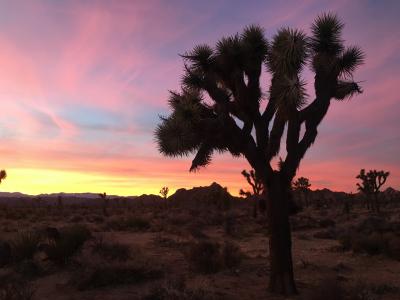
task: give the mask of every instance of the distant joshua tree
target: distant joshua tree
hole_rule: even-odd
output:
[[[164,199],[165,200],[166,200],[169,192],[169,188],[166,186],[164,186],[164,188],[163,186],[159,192]]]
[[[264,187],[262,182],[256,175],[255,171],[253,169],[248,172],[249,171],[243,170],[241,173],[246,179],[248,183],[251,187],[253,192],[245,191],[242,189],[240,189],[239,193],[241,196],[245,196],[248,197],[252,195],[261,195]]]
[[[7,174],[5,170],[1,170],[0,173],[0,184],[5,178],[6,180]]]
[[[63,200],[62,195],[58,195],[57,200],[57,205],[59,209],[62,209],[63,207]]]
[[[373,211],[380,212],[380,206],[378,196],[380,192],[380,188],[384,185],[390,173],[382,170],[380,171],[375,170],[371,170],[366,173],[365,169],[361,169],[359,174],[355,177],[361,180],[361,183],[357,183],[358,190],[366,195],[367,203],[367,208]]]
[[[239,194],[240,195],[248,198],[254,195],[254,199],[253,216],[255,218],[257,218],[258,212],[258,205],[262,209],[260,210],[265,211],[265,199],[261,199],[261,195],[262,195],[264,190],[264,186],[262,180],[258,177],[257,177],[255,172],[252,168],[249,172],[245,170],[244,169],[241,173],[246,179],[248,183],[251,187],[253,192],[249,191],[245,191],[242,189],[240,189]]]
[[[105,193],[100,193],[99,196],[103,201],[102,207],[103,211],[103,213],[106,217],[108,214],[108,210],[109,202],[107,196],[108,195],[104,192]]]
[[[306,152],[316,140],[317,128],[329,109],[332,99],[342,100],[361,92],[359,85],[352,80],[354,71],[363,61],[364,55],[358,47],[345,48],[342,36],[343,23],[333,14],[323,14],[316,19],[311,28],[312,37],[307,37],[302,30],[286,28],[280,29],[269,44],[261,27],[249,25],[242,33],[220,39],[214,47],[199,45],[183,55],[185,71],[180,92],[174,91],[170,93],[169,104],[173,113],[166,117],[161,117],[161,123],[156,130],[159,151],[166,156],[184,156],[197,151],[189,171],[207,166],[211,161],[213,153],[230,152],[234,157],[244,156],[262,181],[267,194],[267,209],[270,237],[270,258],[271,275],[269,279],[269,291],[285,294],[294,294],[298,292],[294,283],[289,218],[289,208],[291,183]],[[302,68],[309,62],[314,73],[315,100],[306,105],[305,81],[301,79]],[[286,132],[286,159],[280,163],[278,169],[274,170],[271,162],[280,152],[281,139]],[[262,89],[260,77],[265,69],[272,75],[268,94]],[[267,98],[269,100],[266,106],[260,104]]]
[[[308,202],[308,198],[310,190],[311,185],[308,178],[303,177],[299,177],[293,184],[293,189],[299,191],[304,197],[305,205],[307,208],[309,204]]]

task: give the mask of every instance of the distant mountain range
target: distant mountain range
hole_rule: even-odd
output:
[[[0,202],[3,202],[12,199],[28,200],[38,198],[45,201],[49,201],[56,200],[60,195],[65,201],[89,200],[96,200],[100,198],[98,193],[57,193],[34,195],[29,195],[17,192],[10,193],[8,192],[0,192]],[[213,182],[210,186],[196,187],[189,189],[180,188],[174,194],[169,197],[170,200],[179,201],[186,199],[208,198],[209,196],[221,193],[231,196],[230,194],[217,183]],[[325,189],[311,191],[311,197],[321,198],[320,197],[327,199],[342,197],[346,195],[346,193],[333,191],[325,188]],[[144,194],[139,196],[128,196],[106,195],[110,199],[118,199],[145,200],[150,200],[161,199],[160,195],[148,195]],[[388,195],[400,195],[400,191],[396,190],[391,187],[389,187],[382,192]]]
[[[11,192],[13,193],[5,192],[0,192],[0,198],[36,198],[40,197],[44,199],[45,198],[59,198],[57,197],[61,196],[64,198],[71,198],[69,197],[81,198],[90,199],[99,198],[99,194],[97,193],[62,193],[64,192],[58,193],[45,194],[33,195],[29,195],[18,192]],[[122,198],[126,198],[125,196],[107,195],[107,197],[112,198],[117,198],[115,197]],[[136,197],[134,196],[127,196],[130,197]]]

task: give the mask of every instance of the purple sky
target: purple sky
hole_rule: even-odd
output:
[[[240,171],[249,166],[241,159],[233,159],[226,155],[216,157],[210,167],[195,174],[188,173],[191,158],[171,159],[161,157],[156,148],[153,133],[159,114],[168,114],[167,102],[168,90],[178,89],[183,65],[178,53],[183,53],[199,43],[213,44],[222,36],[236,33],[249,23],[264,26],[268,39],[282,26],[298,27],[308,32],[313,19],[322,12],[336,12],[345,23],[344,36],[348,45],[358,44],[366,52],[366,63],[355,73],[355,79],[360,81],[365,93],[346,102],[334,102],[327,116],[320,127],[316,142],[300,166],[299,175],[309,177],[315,188],[327,187],[332,189],[355,191],[355,176],[361,168],[385,169],[392,172],[387,184],[400,189],[400,117],[400,105],[398,93],[395,89],[400,80],[399,1],[312,1],[15,1],[0,1],[0,98],[2,110],[0,121],[0,168],[8,169],[9,177],[1,186],[1,190],[33,193],[57,191],[106,191],[122,194],[158,193],[160,186],[167,185],[172,189],[208,184],[216,180],[235,194],[244,184]],[[312,74],[307,70],[304,75],[310,80],[309,93],[312,99]],[[266,80],[263,88],[269,89]]]

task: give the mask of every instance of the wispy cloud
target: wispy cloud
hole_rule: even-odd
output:
[[[190,158],[175,160],[164,159],[157,152],[153,136],[159,114],[166,114],[168,90],[178,89],[183,66],[178,54],[190,49],[197,43],[214,43],[221,36],[234,33],[249,24],[255,23],[264,26],[269,37],[280,27],[285,25],[299,27],[308,32],[312,21],[317,14],[326,11],[338,12],[346,24],[345,37],[350,44],[359,44],[367,54],[366,63],[355,76],[362,81],[365,93],[349,101],[333,104],[319,131],[317,141],[301,165],[300,174],[309,177],[316,187],[352,190],[354,186],[354,176],[361,167],[384,168],[392,171],[390,185],[400,187],[399,159],[397,154],[400,145],[399,126],[400,100],[396,89],[400,79],[400,43],[397,37],[399,3],[395,1],[380,3],[360,1],[241,1],[215,1],[189,2],[156,0],[152,1],[117,1],[113,2],[81,1],[56,2],[42,1],[10,1],[0,3],[0,98],[2,110],[0,121],[0,142],[1,166],[11,170],[10,176],[1,188],[9,190],[33,191],[33,185],[22,175],[21,170],[46,170],[35,181],[37,188],[45,189],[52,170],[59,170],[66,180],[55,187],[70,190],[120,188],[121,193],[139,193],[141,183],[146,191],[152,190],[156,193],[161,185],[168,184],[173,188],[186,187],[218,181],[235,192],[244,184],[239,171],[248,166],[244,160],[231,159],[228,155],[218,156],[214,164],[196,174],[188,173]],[[311,80],[309,87],[312,98],[312,73],[306,72],[306,77]],[[74,177],[87,176],[79,186]],[[14,178],[12,169],[18,170]]]

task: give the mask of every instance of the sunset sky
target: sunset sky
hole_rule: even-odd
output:
[[[286,26],[297,27],[309,32],[310,25],[319,12],[336,12],[345,23],[344,36],[348,45],[358,44],[366,53],[366,63],[355,73],[355,80],[362,81],[363,94],[343,102],[334,101],[328,114],[319,129],[319,136],[300,166],[299,175],[308,177],[315,188],[327,187],[334,190],[355,191],[356,175],[361,168],[376,168],[391,171],[387,186],[400,187],[400,102],[398,89],[400,84],[400,1],[231,1],[166,1],[0,1],[0,169],[7,169],[8,177],[0,186],[0,191],[21,192],[32,194],[55,192],[105,192],[109,194],[134,195],[145,193],[157,193],[165,184],[172,189],[210,184],[215,181],[226,187],[235,195],[245,184],[239,171],[250,166],[242,159],[233,159],[229,155],[217,156],[209,167],[196,173],[188,173],[192,158],[172,159],[163,157],[158,153],[153,134],[159,115],[168,114],[167,99],[169,90],[178,89],[183,67],[179,54],[199,43],[214,44],[220,37],[241,31],[245,25],[258,24],[265,28],[266,36],[270,39],[279,27]],[[263,85],[266,92],[269,84],[265,81]],[[311,73],[306,71],[306,77],[310,80]]]

